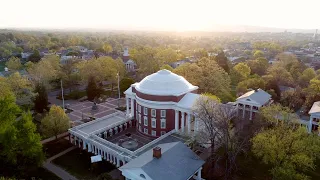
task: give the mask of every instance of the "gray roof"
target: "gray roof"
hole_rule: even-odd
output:
[[[263,90],[259,88],[260,89],[250,91],[237,98],[237,100],[244,99],[248,99],[249,97],[249,99],[254,101],[260,104],[261,105],[265,105],[270,99],[271,97],[272,96]]]
[[[135,168],[140,168],[153,180],[172,180],[170,179],[179,180],[186,180],[196,172],[204,163],[204,161],[200,159],[197,155],[184,144],[181,142],[172,142],[174,143],[169,143],[157,145],[161,148],[162,154],[161,158],[158,159],[153,157],[153,150],[151,149],[128,163],[121,167],[120,170]]]
[[[318,113],[320,112],[320,101],[316,101],[318,102],[314,102],[312,107],[311,108],[309,112],[309,114]]]

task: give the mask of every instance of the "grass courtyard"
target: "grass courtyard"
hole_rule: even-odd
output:
[[[97,179],[98,176],[104,173],[109,172],[115,169],[116,167],[112,164],[108,162],[104,161],[93,164],[91,164],[90,158],[92,154],[82,150],[78,149],[74,149],[66,154],[54,160],[53,159],[53,163],[59,166],[67,171],[71,174],[79,179],[86,180]]]
[[[49,158],[69,148],[73,146],[67,139],[61,138],[56,140],[43,144],[43,150],[47,158]]]

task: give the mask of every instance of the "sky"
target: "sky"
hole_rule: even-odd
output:
[[[0,28],[26,28],[65,29],[69,28],[102,29],[143,29],[184,31],[195,30],[210,30],[218,25],[242,25],[257,26],[281,28],[312,29],[320,28],[320,18],[319,14],[320,0],[212,0],[0,0]]]

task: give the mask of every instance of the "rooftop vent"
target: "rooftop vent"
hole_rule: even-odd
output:
[[[153,148],[153,157],[157,158],[157,159],[161,158],[161,148],[160,147],[157,147]]]

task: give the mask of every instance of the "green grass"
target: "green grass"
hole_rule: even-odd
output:
[[[22,170],[23,172],[18,171],[17,168],[18,167],[11,167],[6,166],[5,168],[0,167],[0,176],[9,177],[19,179],[24,179],[28,180],[31,179],[40,180],[38,179],[47,180],[61,180],[60,178],[46,169],[42,167],[30,167],[27,169]]]
[[[109,172],[116,168],[115,166],[105,161],[99,162],[91,165],[90,158],[92,154],[85,151],[79,149],[75,149],[60,157],[54,160],[53,159],[53,163],[59,166],[67,171],[79,179],[96,179],[100,174],[104,173]]]
[[[0,72],[3,71],[4,71],[5,65],[6,62],[4,61],[0,61]]]
[[[63,138],[60,138],[60,139],[49,142],[44,144],[43,147],[43,151],[44,151],[47,158],[51,157],[69,148],[73,146],[69,141]]]

